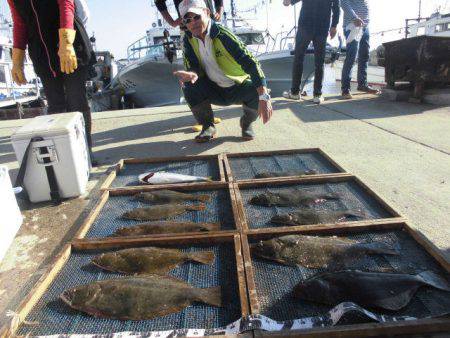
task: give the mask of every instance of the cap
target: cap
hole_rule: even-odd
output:
[[[188,13],[190,12],[195,14],[199,14],[199,15],[203,14],[203,10],[207,8],[206,4],[204,0],[183,0],[179,5],[179,11],[182,18]]]

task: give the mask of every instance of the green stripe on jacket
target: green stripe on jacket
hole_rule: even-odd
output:
[[[233,33],[226,28],[214,22],[211,22],[210,37],[212,38],[215,58],[217,63],[226,76],[237,83],[242,83],[250,77],[255,87],[266,86],[266,82],[264,74],[258,61],[246,47],[243,42],[238,39]],[[201,75],[205,74],[200,62],[199,40],[186,34],[184,40],[184,62],[186,70],[194,71]]]

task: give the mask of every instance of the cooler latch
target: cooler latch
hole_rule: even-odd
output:
[[[33,142],[33,153],[37,160],[38,164],[49,165],[58,162],[58,158],[55,146],[52,140],[43,140],[45,141],[41,141]]]

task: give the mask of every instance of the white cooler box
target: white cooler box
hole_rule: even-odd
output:
[[[0,208],[1,212],[0,229],[0,261],[2,260],[21,225],[23,220],[20,210],[17,204],[16,198],[12,188],[12,186],[8,172],[8,168],[5,166],[0,166]]]
[[[58,185],[60,197],[65,198],[80,196],[85,193],[91,167],[86,138],[83,117],[80,112],[70,113],[48,115],[35,117],[28,123],[15,132],[11,137],[12,144],[19,164],[21,163],[30,140],[36,137],[43,137],[42,141],[33,142],[29,149],[27,166],[24,181],[24,186],[31,202],[51,201],[50,187],[45,166],[52,165]]]

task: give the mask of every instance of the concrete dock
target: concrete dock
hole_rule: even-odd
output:
[[[216,108],[216,115],[223,120],[218,126],[219,138],[205,144],[193,143],[194,133],[189,129],[194,120],[187,106],[170,106],[166,107],[102,112],[93,115],[94,154],[101,165],[94,169],[89,185],[90,193],[85,196],[67,201],[56,207],[49,204],[30,205],[23,201],[19,202],[26,218],[6,256],[0,264],[0,325],[9,320],[5,311],[15,309],[22,298],[34,283],[46,270],[51,259],[72,236],[95,203],[100,185],[109,166],[124,158],[135,157],[140,158],[183,155],[214,154],[222,152],[242,152],[308,148],[321,148],[349,172],[357,176],[403,216],[441,250],[450,261],[450,107],[387,101],[377,96],[358,94],[350,101],[342,101],[336,96],[327,96],[324,104],[318,106],[309,101],[297,102],[280,99],[274,99],[274,116],[266,126],[259,121],[256,128],[257,137],[254,141],[243,142],[240,137],[239,118],[242,112],[239,107]],[[8,165],[14,180],[18,166],[10,141],[10,135],[27,121],[23,120],[0,121],[0,163]]]

